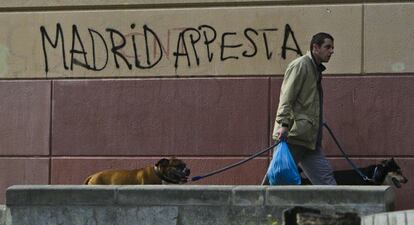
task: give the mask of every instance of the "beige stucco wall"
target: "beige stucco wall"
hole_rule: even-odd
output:
[[[408,3],[406,4],[369,4],[365,6],[364,16],[364,38],[363,42],[364,50],[364,72],[369,73],[401,73],[414,71],[414,59],[413,55],[414,43],[414,3]]]
[[[184,7],[174,8],[167,6],[165,1],[157,1],[151,5],[146,1],[140,1],[129,8],[117,8],[111,1],[98,5],[97,9],[81,8],[87,4],[82,1],[70,4],[66,1],[48,2],[39,0],[22,3],[20,9],[15,1],[5,1],[0,5],[3,10],[0,14],[0,78],[100,77],[122,77],[206,75],[281,75],[289,62],[298,55],[297,51],[287,49],[285,57],[282,56],[282,47],[291,48],[306,53],[311,35],[320,31],[330,32],[335,38],[335,54],[328,66],[327,74],[396,73],[408,73],[414,71],[414,59],[407,50],[414,48],[413,28],[414,3],[386,3],[320,4],[301,5],[271,4],[265,1],[250,1],[248,5],[236,6],[247,1],[207,1],[213,5],[196,7],[197,1],[179,1]],[[119,3],[121,7],[132,3],[131,0]],[[213,3],[225,3],[231,6],[214,5]],[[58,35],[58,23],[62,31],[62,36]],[[39,8],[42,4],[48,6],[43,10]],[[112,47],[120,48],[113,52]],[[184,34],[186,28],[192,29]],[[7,11],[7,7],[15,11]]]

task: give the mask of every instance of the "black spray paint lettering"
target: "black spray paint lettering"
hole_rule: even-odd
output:
[[[115,29],[109,28],[107,28],[106,31],[109,32],[112,46],[111,51],[113,55],[116,68],[120,68],[118,58],[122,59],[123,61],[131,71],[132,68],[132,64],[128,62],[128,60],[124,55],[120,53],[120,50],[125,47],[126,43],[126,39],[124,35],[119,31]],[[120,41],[119,42],[118,46],[117,44],[116,40]],[[115,35],[118,36],[118,39],[115,38]]]
[[[257,53],[258,49],[256,43],[253,38],[253,37],[249,35],[249,33],[253,33],[256,37],[260,35],[259,34],[258,31],[262,32],[263,39],[266,52],[266,56],[269,61],[271,59],[273,54],[269,49],[268,38],[267,39],[268,32],[275,32],[279,30],[276,28],[262,29],[258,29],[257,31],[251,28],[246,28],[244,32],[245,37],[247,38],[253,48],[253,53],[248,54],[247,50],[243,52],[243,56],[248,57],[254,57]]]
[[[188,65],[190,68],[191,64],[190,59],[190,54],[188,51],[187,45],[185,40],[185,35],[187,32],[196,31],[196,32],[198,31],[193,28],[188,28],[179,33],[176,50],[173,54],[176,57],[175,62],[175,66],[177,69],[178,65],[178,57],[182,56],[186,56]],[[197,53],[195,49],[194,44],[197,43],[193,40],[193,36],[191,36],[191,43],[193,46],[194,54],[196,58],[197,63],[199,63],[199,61]],[[181,48],[181,52],[180,50]]]
[[[91,69],[95,71],[99,71],[103,70],[106,66],[108,62],[108,47],[103,36],[97,31],[89,28],[88,30],[91,38],[92,44],[92,51],[93,57],[92,55],[93,61],[93,66]],[[106,54],[104,58],[105,58],[105,62],[102,67],[98,68],[97,69],[96,60],[96,45],[94,35],[97,35],[101,41],[101,42],[105,48],[105,52]]]
[[[111,57],[116,68],[127,67],[130,71],[134,68],[143,69],[148,69],[153,68],[161,62],[166,53],[169,60],[170,32],[168,29],[168,50],[163,46],[157,33],[147,25],[142,25],[142,32],[137,32],[135,23],[130,24],[131,33],[125,35],[119,30],[112,28],[106,28],[105,33],[109,41],[105,39],[105,35],[94,29],[88,27],[88,35],[83,36],[76,25],[72,25],[72,39],[71,48],[67,53],[65,47],[65,33],[60,23],[57,23],[54,38],[47,30],[43,25],[40,29],[45,68],[46,75],[49,71],[49,59],[48,54],[53,49],[58,51],[61,50],[63,66],[64,70],[73,70],[75,65],[93,71],[103,71],[107,66]],[[257,56],[259,54],[264,54],[268,60],[272,60],[273,52],[269,44],[276,41],[278,28],[267,28],[263,29],[246,28],[242,33],[232,32],[224,32],[219,35],[215,28],[209,25],[201,25],[196,28],[184,28],[179,32],[175,50],[172,54],[175,58],[174,68],[178,68],[183,57],[188,67],[195,65],[200,66],[202,59],[200,52],[206,52],[205,56],[210,64],[215,59],[224,62],[228,60],[237,60],[241,57],[250,58]],[[286,53],[288,50],[293,51],[299,55],[303,55],[302,54],[292,29],[289,24],[285,24],[284,37],[282,46],[281,57],[286,60]],[[85,48],[85,40],[90,42],[91,49]],[[293,39],[294,47],[288,47],[289,39]],[[133,57],[126,54],[127,50],[134,51]],[[264,47],[265,53],[260,53],[259,51],[260,47]],[[69,52],[70,60],[68,67],[67,56]],[[97,49],[101,54],[98,61]],[[134,62],[129,62],[130,58],[134,58]],[[141,40],[139,45],[137,39]],[[218,45],[218,49],[213,47]]]
[[[235,32],[226,32],[222,34],[220,49],[221,54],[221,58],[220,56],[221,61],[224,61],[230,59],[236,59],[240,58],[238,56],[234,56],[232,55],[224,57],[224,53],[226,48],[238,48],[244,45],[242,44],[227,44],[226,41],[226,36],[235,36],[238,34]]]
[[[286,59],[286,50],[291,50],[296,52],[297,54],[302,56],[303,55],[301,50],[300,49],[296,39],[294,35],[294,33],[289,24],[286,24],[285,26],[285,30],[283,43],[282,48],[282,55],[281,55],[283,59]],[[291,35],[293,39],[295,46],[295,48],[287,47],[287,42],[289,38],[289,35]]]
[[[40,29],[42,40],[42,44],[44,56],[45,66],[45,71],[47,75],[48,69],[48,59],[46,51],[46,47],[45,38],[47,38],[49,44],[51,44],[53,48],[57,48],[58,46],[59,39],[61,39],[63,63],[64,69],[69,69],[66,63],[66,58],[65,47],[63,37],[63,31],[61,27],[60,23],[57,23],[56,28],[56,35],[54,43],[53,43],[44,26],[41,26]]]
[[[257,31],[251,28],[247,28],[244,30],[244,34],[246,38],[247,38],[251,45],[253,49],[253,52],[249,54],[247,50],[243,51],[242,55],[245,57],[253,57],[257,54],[258,48],[257,50],[257,46],[253,38],[254,37],[249,36],[249,32],[250,33],[256,34],[254,35],[257,36],[260,34]]]
[[[70,69],[73,70],[73,65],[76,64],[83,67],[87,69],[91,69],[91,68],[88,63],[86,55],[87,55],[87,52],[85,50],[84,45],[79,35],[78,29],[77,29],[76,25],[73,25],[72,28],[72,46],[70,51],[71,57],[71,64]],[[75,60],[74,56],[75,54],[79,54],[83,55],[83,58],[84,62],[78,61],[80,60]],[[79,50],[75,49],[75,47],[76,41],[77,41],[81,48],[81,50]]]
[[[272,52],[269,51],[269,48],[267,36],[267,32],[275,32],[279,29],[275,28],[271,29],[273,28],[269,29],[262,29],[263,33],[262,33],[265,46],[266,52],[266,56],[268,60],[270,60],[272,56]],[[286,29],[285,32],[286,34]],[[298,45],[297,47],[299,47]]]
[[[133,65],[123,53],[122,55],[122,50],[127,47],[128,42],[125,35],[123,35],[121,31],[111,28],[104,29],[109,35],[111,47],[109,49],[106,41],[101,33],[91,28],[88,28],[89,38],[92,47],[92,66],[88,61],[88,52],[84,44],[85,38],[82,38],[76,25],[72,25],[72,43],[70,51],[69,49],[70,59],[70,67],[69,67],[66,59],[65,38],[64,31],[60,23],[56,23],[56,34],[54,40],[43,25],[40,28],[46,75],[49,71],[49,56],[48,58],[49,47],[56,49],[61,48],[62,54],[63,68],[66,70],[73,70],[75,64],[88,70],[99,71],[103,70],[107,67],[109,59],[109,50],[113,57],[116,68],[121,68],[121,65],[125,65],[132,71]],[[148,69],[157,65],[161,60],[163,56],[160,41],[155,32],[147,26],[145,24],[142,28],[144,33],[143,37],[145,42],[144,47],[145,47],[146,57],[145,63],[141,63],[138,57],[137,48],[134,35],[131,37],[135,55],[135,67],[141,69]],[[153,38],[161,53],[157,59],[153,60],[150,59],[150,44],[149,37]],[[96,52],[97,40],[103,43],[105,55],[100,67],[98,65]],[[131,24],[131,29],[135,28],[135,24]]]
[[[263,43],[267,60],[271,59],[273,55],[269,45],[270,40],[275,40],[270,37],[277,35],[278,28],[268,28],[262,29],[246,28],[243,33],[244,36],[241,39],[246,39],[252,51],[250,52],[245,48],[249,49],[246,44],[234,42],[240,39],[235,37],[241,35],[236,32],[225,32],[221,34],[220,43],[220,56],[219,60],[223,62],[230,59],[237,60],[242,56],[248,58],[255,57],[258,53],[258,44]],[[188,67],[192,66],[191,56],[194,55],[197,66],[201,63],[195,46],[200,40],[201,32],[203,33],[204,43],[208,56],[209,63],[213,60],[213,53],[210,52],[210,46],[215,40],[217,36],[217,31],[212,27],[207,25],[203,25],[197,28],[199,29],[191,28],[186,29],[179,34],[176,51],[173,54],[176,58],[174,66],[175,66],[176,70],[179,66],[178,62],[180,57],[185,57]],[[284,32],[284,38],[282,48],[282,58],[286,60],[286,51],[289,50],[296,52],[299,56],[303,54],[298,44],[290,25],[286,24]],[[228,54],[226,52],[231,49],[239,49],[244,48],[240,56]],[[291,36],[295,44],[295,48],[287,46],[289,38]],[[187,32],[197,33],[197,40],[193,39],[192,34],[186,35]],[[191,43],[193,53],[192,55],[187,46],[188,41]],[[213,38],[207,40],[208,33],[212,33],[211,35]],[[261,33],[262,37],[262,40],[258,39]],[[203,46],[199,46],[201,49]],[[202,29],[207,28],[209,29]]]
[[[148,69],[152,68],[158,64],[161,60],[163,57],[163,47],[160,40],[155,32],[146,25],[144,25],[143,28],[144,32],[145,50],[146,61],[146,65],[142,64],[139,60],[136,42],[135,39],[135,35],[132,35],[132,39],[135,59],[135,64],[136,68],[143,69]],[[150,39],[149,41],[150,35],[154,40],[153,44],[154,48],[154,56],[157,48],[160,50],[160,54],[157,59],[156,58],[154,62],[151,62],[150,58]],[[135,24],[131,24],[131,29],[135,29]]]
[[[204,41],[205,39],[204,43],[206,47],[207,55],[209,62],[211,62],[213,58],[213,53],[210,52],[210,44],[212,44],[216,38],[217,37],[217,33],[215,29],[212,27],[208,25],[202,25],[197,28],[203,32]],[[209,38],[208,36],[208,32],[211,35],[213,36]]]

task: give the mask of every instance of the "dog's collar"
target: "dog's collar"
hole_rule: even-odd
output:
[[[179,182],[171,180],[171,179],[163,175],[163,173],[161,173],[160,169],[156,166],[154,166],[154,169],[155,173],[160,179],[169,183],[178,184]]]
[[[378,168],[380,165],[377,165],[374,170],[372,177],[372,179],[371,179],[374,184],[380,184],[384,181],[382,180],[381,179],[382,174],[381,176],[380,171]]]

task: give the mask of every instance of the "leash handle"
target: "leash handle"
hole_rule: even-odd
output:
[[[324,121],[323,125],[328,131],[330,134],[332,138],[343,155],[348,162],[355,171],[361,176],[363,180],[369,182],[373,182],[373,179],[368,178],[368,177],[361,172],[354,163],[350,160],[348,156],[343,150],[341,146],[329,126]]]
[[[206,174],[205,175],[195,176],[191,178],[191,181],[195,181],[211,176],[222,172],[232,168],[240,165],[250,160],[255,158],[264,153],[272,149],[280,143],[280,140],[277,141],[272,145],[265,149],[256,153],[257,154],[252,155],[249,157],[236,163],[232,164],[229,165],[217,170],[211,172]]]

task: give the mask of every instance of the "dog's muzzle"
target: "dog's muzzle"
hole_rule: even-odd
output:
[[[397,188],[401,188],[402,187],[401,183],[407,183],[408,181],[408,179],[404,177],[403,176],[401,180],[395,177],[394,177],[392,178],[391,179],[391,180],[393,183]]]
[[[185,167],[181,170],[173,170],[169,171],[168,176],[169,179],[175,183],[186,183],[190,174],[190,169],[189,169]]]
[[[401,188],[401,183],[397,180],[399,179],[393,178],[391,179],[393,183],[397,188]]]

